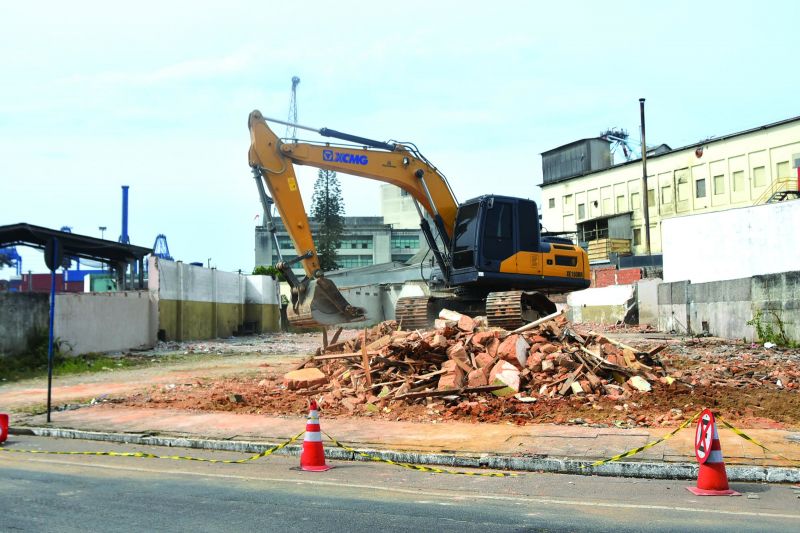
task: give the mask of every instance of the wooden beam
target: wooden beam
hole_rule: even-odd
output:
[[[532,329],[539,325],[548,321],[554,319],[563,314],[563,309],[561,310],[536,320],[502,336],[505,337],[509,335],[521,333]]]
[[[367,336],[367,330],[365,327],[364,332],[364,340],[362,343],[362,361],[363,367],[365,371],[365,375],[368,388],[371,388],[372,385],[371,370],[369,363],[369,357],[367,351],[367,342],[366,344]]]
[[[408,393],[396,396],[395,399],[414,399],[430,397],[455,396],[459,396],[468,393],[492,392],[496,390],[502,389],[507,387],[507,385],[493,385],[459,389],[437,390],[416,392]]]
[[[325,360],[343,359],[352,358],[362,358],[362,352],[346,352],[348,353],[333,354],[329,354],[317,356],[313,356],[313,360],[318,360],[316,361]],[[368,352],[368,356],[376,355],[380,352]]]
[[[342,326],[341,328],[340,326],[335,333],[333,337],[330,342],[330,344],[334,344],[338,341],[339,337],[343,330]]]

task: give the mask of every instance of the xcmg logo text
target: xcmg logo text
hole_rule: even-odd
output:
[[[336,152],[332,150],[323,150],[323,160],[327,162],[333,162],[351,164],[364,165],[368,165],[368,157],[365,155]]]

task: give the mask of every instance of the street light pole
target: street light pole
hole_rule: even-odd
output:
[[[98,228],[101,232],[101,239],[104,239],[104,233],[107,228],[106,226],[99,226]]]
[[[651,255],[651,244],[649,218],[649,199],[647,179],[647,168],[646,164],[647,154],[647,148],[645,138],[645,113],[644,108],[645,98],[639,98],[640,107],[641,127],[641,143],[643,182],[643,209],[645,230],[646,246],[647,256]]]

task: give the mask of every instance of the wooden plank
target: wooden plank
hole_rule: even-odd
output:
[[[329,354],[317,356],[313,356],[313,360],[318,360],[316,361],[325,360],[343,359],[352,358],[358,358],[362,357],[362,352],[346,352],[348,353],[334,354]],[[371,356],[380,354],[378,352],[367,352]]]
[[[477,387],[457,389],[451,389],[439,391],[437,390],[414,392],[404,394],[396,396],[395,399],[414,399],[430,397],[454,396],[458,396],[469,393],[492,392],[496,390],[502,389],[507,387],[507,385],[493,385]]]
[[[364,340],[362,343],[362,361],[363,367],[365,371],[366,382],[368,387],[371,388],[372,384],[371,373],[371,369],[369,363],[369,357],[367,351],[367,346],[366,342],[367,336],[367,330],[365,327],[364,332]]]
[[[308,357],[293,367],[292,367],[291,371],[294,371],[299,370],[303,368],[309,363],[317,359],[318,356],[313,356],[313,355]]]
[[[572,388],[572,385],[579,375],[583,373],[584,365],[580,364],[577,369],[570,374],[562,386],[558,393],[563,396]]]
[[[539,325],[548,321],[554,319],[563,314],[564,310],[561,310],[536,320],[502,336],[504,338],[512,334],[516,334],[524,332],[534,328]]]
[[[338,340],[341,333],[342,333],[343,329],[342,327],[339,327],[335,333],[332,339],[331,338],[330,344],[334,344],[337,343]]]

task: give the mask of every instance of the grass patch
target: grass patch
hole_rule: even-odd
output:
[[[57,339],[53,339],[54,357],[53,372],[54,376],[59,376],[91,372],[100,372],[140,366],[150,363],[150,358],[128,356],[114,357],[102,354],[89,354],[66,357],[62,351],[65,347],[64,343]],[[11,382],[24,379],[41,377],[47,375],[48,361],[48,337],[46,333],[36,332],[29,337],[28,343],[29,351],[15,356],[0,357],[0,378],[5,382]]]

